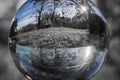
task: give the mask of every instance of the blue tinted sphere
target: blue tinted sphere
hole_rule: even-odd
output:
[[[28,79],[35,80],[87,80],[92,78],[101,67],[104,61],[106,53],[107,53],[107,30],[106,23],[105,19],[99,9],[91,1],[85,0],[28,0],[18,11],[14,19],[10,29],[9,40],[9,44],[11,52],[12,55],[15,63],[18,68]]]

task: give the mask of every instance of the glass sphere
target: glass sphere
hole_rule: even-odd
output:
[[[28,0],[28,1],[23,4],[23,5],[18,11],[15,16],[10,29],[9,40],[9,47],[15,63],[18,68],[28,79],[33,80],[87,80],[92,78],[101,67],[104,61],[106,53],[107,53],[107,32],[106,21],[100,10],[97,8],[95,4],[88,0]]]

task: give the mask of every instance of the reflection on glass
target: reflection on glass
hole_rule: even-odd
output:
[[[92,2],[85,0],[81,1],[75,0],[29,0],[20,8],[15,17],[12,25],[10,29],[9,42],[10,50],[16,65],[21,72],[30,80],[87,80],[92,78],[101,67],[104,61],[105,56],[107,52],[107,29],[105,20],[102,14],[99,10]]]

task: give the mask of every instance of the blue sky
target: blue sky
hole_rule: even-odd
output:
[[[18,27],[17,28],[18,30],[25,26],[29,24],[36,24],[36,17],[34,17],[38,15],[37,14],[36,10],[37,6],[34,6],[33,2],[27,2],[24,4],[25,5],[21,7],[17,13],[15,18],[19,19],[18,20]]]

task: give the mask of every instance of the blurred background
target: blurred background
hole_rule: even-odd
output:
[[[102,68],[98,73],[92,80],[120,80],[120,0],[91,0],[94,1],[96,3],[103,13],[107,21],[107,23],[110,33],[111,38],[110,39],[110,43],[109,47],[110,51],[104,64]],[[8,43],[8,33],[9,27],[11,23],[11,21],[13,17],[18,9],[26,0],[0,0],[0,80],[26,80],[23,76],[17,69],[15,66],[9,51],[7,41]]]

